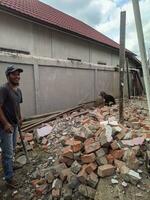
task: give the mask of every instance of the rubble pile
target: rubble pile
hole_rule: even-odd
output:
[[[31,174],[32,181],[32,185],[37,195],[44,195],[49,194],[49,199],[94,199],[97,185],[100,179],[105,177],[112,176],[111,183],[114,184],[118,184],[117,176],[121,179],[123,187],[127,187],[129,183],[138,186],[142,180],[142,171],[138,169],[144,164],[143,152],[148,151],[144,144],[149,142],[150,135],[149,132],[150,128],[150,124],[147,117],[147,111],[142,108],[137,108],[134,104],[125,108],[125,120],[124,125],[118,124],[118,106],[88,109],[88,114],[78,116],[78,112],[75,112],[70,115],[65,115],[63,118],[47,124],[40,128],[35,130],[34,137],[44,150],[53,154],[45,164],[37,166],[35,171]],[[24,137],[29,137],[28,142],[33,142],[33,137],[31,141],[30,134]],[[52,146],[53,146],[56,151],[52,153]]]

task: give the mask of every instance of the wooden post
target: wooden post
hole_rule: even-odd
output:
[[[129,73],[128,60],[128,58],[126,58],[126,63],[127,75],[127,79],[128,93],[128,97],[130,100],[130,86]]]
[[[119,107],[119,119],[120,123],[123,123],[124,119],[123,114],[123,97],[124,81],[124,72],[125,56],[125,37],[126,21],[126,12],[124,11],[122,11],[120,15],[120,47],[119,58],[120,74],[120,90]]]

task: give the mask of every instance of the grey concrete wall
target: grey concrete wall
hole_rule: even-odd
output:
[[[0,54],[0,85],[7,81],[4,74],[6,67],[13,63],[21,68],[25,71],[21,75],[20,88],[22,89],[24,101],[22,105],[22,109],[24,116],[29,116],[37,113],[41,113],[64,109],[86,102],[91,101],[96,99],[100,91],[103,90],[117,97],[119,93],[118,86],[119,76],[118,72],[115,72],[114,67],[106,67],[98,65],[93,65],[82,62],[73,62],[65,60],[51,59],[41,58],[30,56],[16,55],[16,56],[8,54]]]
[[[48,107],[52,111],[54,110],[68,108],[84,102],[88,99],[90,101],[94,99],[94,70],[79,69],[59,67],[49,66],[51,67],[45,66],[40,66],[39,70],[40,80],[40,108],[41,112],[46,112]]]

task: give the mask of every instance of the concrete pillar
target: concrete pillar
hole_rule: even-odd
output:
[[[97,72],[97,68],[95,68],[94,73],[94,100],[96,100],[97,96],[98,91],[99,92],[97,88],[98,82]]]
[[[33,65],[34,71],[33,69],[34,75],[34,80],[35,94],[35,104],[36,114],[39,114],[40,112],[40,92],[39,87],[40,89],[39,78],[39,68],[37,59],[34,59],[34,64]]]

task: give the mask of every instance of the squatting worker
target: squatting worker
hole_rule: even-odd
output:
[[[22,124],[21,123],[22,119],[21,120],[20,103],[22,103],[22,94],[20,89],[18,88],[20,79],[20,73],[24,71],[23,70],[13,65],[12,65],[7,68],[5,72],[7,80],[8,81],[4,85],[0,86],[0,146],[2,150],[2,164],[4,172],[5,180],[7,185],[12,187],[15,188],[18,186],[17,182],[14,178],[13,169],[13,154],[15,150],[16,142],[16,137],[18,130],[18,123]]]

